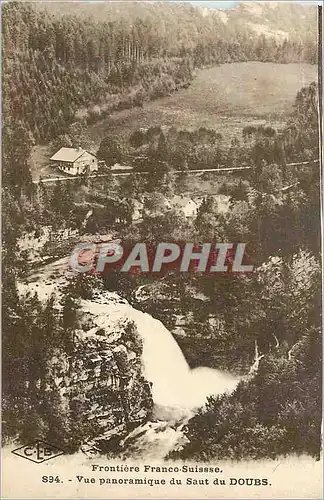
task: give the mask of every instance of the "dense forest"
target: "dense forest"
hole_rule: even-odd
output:
[[[86,178],[52,186],[40,185],[29,193],[25,189],[18,199],[12,195],[6,197],[4,219],[4,284],[6,288],[4,324],[4,367],[20,365],[17,376],[4,383],[5,407],[10,425],[6,430],[6,436],[33,437],[36,431],[49,439],[56,428],[65,429],[67,422],[59,406],[52,402],[50,393],[40,400],[39,389],[31,383],[26,390],[26,380],[39,380],[54,352],[74,355],[73,334],[79,297],[91,297],[91,290],[101,288],[113,291],[133,302],[133,291],[143,284],[153,287],[151,299],[137,306],[159,319],[172,331],[177,315],[191,315],[187,327],[195,335],[187,354],[194,364],[207,363],[245,374],[251,363],[255,345],[262,360],[254,378],[241,383],[233,394],[212,399],[189,423],[186,432],[190,444],[173,456],[200,459],[274,456],[291,452],[318,455],[321,414],[319,393],[320,341],[320,236],[318,163],[312,162],[296,169],[275,163],[278,144],[268,129],[253,131],[244,129],[242,133],[242,144],[227,150],[227,157],[250,154],[246,160],[254,166],[246,177],[232,177],[220,185],[219,192],[231,196],[231,208],[227,214],[219,214],[214,197],[205,197],[193,224],[178,210],[165,210],[164,198],[183,191],[188,180],[188,170],[177,176],[172,172],[174,159],[167,155],[162,168],[153,169],[150,176],[116,183],[111,176],[91,183]],[[59,316],[50,299],[43,305],[35,296],[18,297],[15,279],[26,271],[26,256],[18,252],[17,241],[23,230],[38,230],[49,223],[54,229],[62,226],[77,228],[81,233],[92,234],[108,231],[113,227],[125,245],[141,241],[194,241],[198,244],[205,241],[248,241],[249,255],[259,272],[250,275],[212,278],[193,274],[185,277],[171,274],[163,279],[162,290],[152,277],[114,272],[108,276],[80,279],[77,290],[68,286]],[[316,116],[316,86],[312,85],[298,92],[293,112],[287,124],[288,136],[281,144],[285,158],[296,159],[301,147],[310,160],[318,157],[318,132]],[[147,138],[153,137],[148,153],[152,165],[159,165],[156,155],[164,148],[170,151],[170,131],[155,130]],[[102,142],[100,155],[128,154],[141,134],[137,134],[126,145],[119,139]],[[86,421],[75,416],[78,430],[65,432],[68,449],[77,450],[83,432],[90,432]],[[199,130],[186,143],[209,146],[216,133],[208,130]],[[143,199],[143,218],[135,226],[132,222],[134,201]],[[37,425],[32,431],[21,416],[25,407],[33,409]],[[47,404],[55,404],[56,417],[48,422],[42,415]],[[95,213],[82,225],[90,205]],[[217,328],[208,320],[217,311]],[[208,299],[206,303],[197,302],[196,292]],[[281,189],[287,185],[298,186],[286,192]],[[180,345],[186,350],[186,341],[179,339]],[[42,360],[34,374],[34,363]],[[177,144],[181,133],[172,136]],[[203,448],[196,446],[200,442],[208,443]],[[240,436],[240,446],[233,446]]]
[[[21,125],[33,142],[49,141],[66,131],[71,123],[78,120],[90,123],[118,109],[142,105],[147,100],[170,94],[182,86],[189,85],[196,68],[228,62],[254,60],[283,62],[316,62],[316,40],[307,32],[294,33],[281,39],[259,35],[236,21],[225,25],[217,15],[203,16],[199,10],[189,5],[149,5],[134,7],[136,17],[131,20],[121,14],[130,7],[121,5],[117,16],[112,5],[106,6],[106,16],[84,18],[71,14],[59,16],[53,14],[50,9],[44,11],[35,4],[10,2],[3,7],[3,98],[7,134]],[[313,22],[314,11],[306,9],[304,14]]]
[[[81,8],[78,15],[26,3],[10,2],[3,7],[3,98],[5,121],[3,135],[3,303],[4,437],[17,438],[23,441],[41,437],[54,441],[59,434],[68,450],[77,451],[85,433],[97,433],[83,417],[84,400],[72,400],[68,412],[60,406],[57,393],[43,390],[52,357],[75,355],[74,335],[80,297],[90,298],[93,290],[111,289],[134,303],[134,292],[140,284],[153,285],[151,299],[137,306],[159,319],[172,331],[178,314],[191,316],[187,326],[195,338],[187,352],[193,363],[220,367],[213,357],[216,351],[224,358],[221,367],[246,374],[255,355],[256,370],[242,381],[233,394],[211,398],[185,428],[188,444],[172,456],[198,460],[251,457],[271,457],[292,452],[319,455],[321,414],[320,395],[321,338],[320,309],[321,288],[318,117],[318,89],[315,83],[298,91],[290,118],[281,132],[267,126],[242,128],[242,137],[228,146],[217,131],[204,128],[192,131],[152,127],[137,131],[127,140],[110,133],[100,144],[97,156],[109,166],[116,162],[132,162],[135,169],[144,169],[151,175],[128,178],[117,182],[111,175],[101,179],[77,178],[65,183],[32,185],[28,162],[34,143],[76,143],[85,133],[87,124],[123,107],[140,106],[147,100],[166,95],[190,83],[197,68],[234,61],[316,62],[316,42],[307,32],[291,32],[289,39],[268,38],[250,31],[233,16],[227,25],[216,15],[204,16],[200,10],[186,5],[134,5],[118,13],[112,4],[88,17]],[[140,241],[249,242],[250,257],[258,272],[249,276],[220,277],[216,280],[198,275],[165,277],[166,299],[153,279],[139,275],[86,276],[67,285],[58,311],[51,298],[42,304],[36,296],[18,294],[17,282],[26,275],[28,256],[19,249],[19,240],[25,232],[40,234],[43,227],[76,229],[80,235],[113,231],[128,245]],[[176,209],[166,211],[165,200],[188,190],[190,168],[249,165],[247,173],[222,178],[217,191],[230,197],[230,211],[221,214],[213,196],[205,196],[193,222]],[[273,9],[268,9],[269,23],[282,29],[290,25],[290,19],[278,20]],[[143,204],[143,217],[134,225],[135,203]],[[218,310],[217,326],[208,320]],[[296,169],[288,163],[309,161]],[[204,304],[195,297],[200,294],[207,298]]]

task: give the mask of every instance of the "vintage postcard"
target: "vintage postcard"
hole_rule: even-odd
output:
[[[8,1],[1,4],[2,61],[2,497],[9,499],[159,498],[322,499],[322,255],[321,250],[322,164],[322,2],[162,1],[142,1]]]

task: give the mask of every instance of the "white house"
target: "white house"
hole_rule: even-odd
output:
[[[198,206],[191,198],[183,196],[175,195],[170,201],[172,206],[179,209],[183,212],[186,217],[196,217],[198,212]]]
[[[135,199],[134,201],[133,199],[133,212],[132,219],[133,221],[137,221],[142,220],[143,214],[143,209],[144,205],[142,202]]]
[[[52,165],[57,167],[64,172],[70,175],[77,175],[98,170],[98,161],[96,155],[81,148],[71,148],[63,147],[53,155],[50,159],[53,162]]]
[[[217,209],[218,213],[223,213],[223,214],[227,213],[230,209],[230,207],[231,197],[227,195],[221,194],[217,194],[219,195],[214,195],[213,197],[217,204]]]

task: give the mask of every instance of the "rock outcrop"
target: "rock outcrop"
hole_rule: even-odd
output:
[[[73,451],[81,447],[86,452],[95,449],[104,452],[114,452],[118,450],[120,441],[137,427],[146,423],[152,415],[153,405],[150,383],[146,380],[142,361],[143,343],[134,322],[130,319],[109,314],[109,307],[115,309],[122,300],[117,295],[106,292],[88,300],[80,300],[76,313],[76,327],[73,331],[73,338],[68,352],[57,348],[48,361],[46,380],[39,380],[39,389],[45,393],[45,398],[49,403],[50,419],[55,418],[56,434],[60,443],[67,450]]]

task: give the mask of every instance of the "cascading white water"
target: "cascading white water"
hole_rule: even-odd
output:
[[[89,301],[82,301],[82,309],[95,314],[97,325],[113,333],[115,329],[114,325],[126,321],[133,321],[143,341],[143,349],[142,358],[145,378],[152,383],[152,395],[155,406],[153,420],[145,423],[132,431],[125,439],[123,443],[123,451],[120,456],[124,458],[129,456],[128,442],[131,442],[131,452],[132,456],[142,457],[163,458],[171,451],[181,444],[184,438],[183,427],[194,414],[197,408],[205,404],[207,396],[232,391],[240,380],[219,370],[202,367],[191,370],[186,361],[180,348],[172,335],[162,323],[148,314],[135,309],[116,294],[107,292],[98,299]]]
[[[203,367],[190,369],[179,346],[172,335],[160,321],[148,315],[128,306],[131,310],[127,316],[133,319],[143,340],[143,361],[146,378],[153,384],[152,393],[155,404],[162,406],[169,406],[193,409],[203,405],[206,401],[206,397],[212,394],[220,394],[234,389],[240,379],[219,370]]]
[[[114,293],[104,292],[101,297],[91,301],[84,301],[84,307],[98,316],[96,321],[102,323],[102,327],[108,331],[112,329],[114,324],[122,319],[133,320],[143,341],[143,364],[146,378],[152,383],[152,393],[155,404],[162,407],[174,407],[192,410],[206,403],[206,397],[212,394],[220,394],[234,389],[240,379],[220,370],[203,367],[190,369],[180,348],[172,335],[162,323],[148,314],[135,309],[127,302]],[[42,268],[32,275],[25,286],[21,283],[20,288],[36,292],[42,298],[47,298],[58,288],[63,272],[67,271],[68,259],[64,258]]]
[[[204,367],[190,369],[181,350],[173,336],[161,322],[153,317],[134,308],[128,303],[120,298],[117,294],[106,292],[106,297],[102,295],[98,301],[83,301],[83,309],[87,309],[95,314],[102,327],[109,331],[115,323],[121,320],[131,320],[135,323],[137,330],[143,341],[143,352],[142,356],[145,378],[152,383],[152,394],[154,403],[159,406],[166,407],[176,407],[190,410],[194,410],[205,403],[207,396],[214,394],[220,394],[234,389],[240,379],[220,370]]]
[[[127,446],[128,439],[132,441],[131,450],[132,456],[143,457],[163,458],[183,441],[183,427],[193,415],[196,409],[205,404],[207,396],[233,390],[238,383],[239,379],[219,370],[202,367],[191,370],[188,365],[180,348],[172,335],[160,321],[134,308],[115,293],[109,292],[102,292],[91,300],[82,300],[82,310],[94,315],[97,326],[104,329],[108,335],[114,336],[120,330],[118,324],[133,320],[143,341],[143,352],[142,356],[145,378],[152,383],[152,394],[155,407],[153,421],[144,423],[132,432],[125,440],[125,448],[121,456],[126,458],[130,452]],[[60,296],[61,285],[71,273],[68,269],[68,258],[64,258],[43,267],[29,277],[27,283],[19,282],[19,288],[21,293],[28,291],[32,293],[36,292],[41,300],[49,298],[53,292]],[[133,444],[135,438],[137,445]]]

